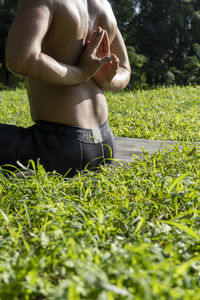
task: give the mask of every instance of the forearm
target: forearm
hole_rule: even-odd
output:
[[[16,58],[14,62],[10,61],[7,61],[8,68],[13,72],[35,79],[53,84],[64,85],[72,85],[79,84],[88,80],[81,70],[81,69],[75,66],[66,65],[57,61],[51,57],[41,52],[38,56],[33,55],[25,59]]]

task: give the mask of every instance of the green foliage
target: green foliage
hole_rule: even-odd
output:
[[[35,300],[44,299],[61,300],[65,299],[74,300],[82,299],[93,300],[171,299],[200,300],[200,198],[200,147],[194,144],[185,143],[170,148],[164,151],[158,151],[151,156],[145,152],[139,157],[134,156],[132,162],[118,167],[102,167],[100,173],[86,172],[80,173],[70,180],[54,173],[46,173],[42,166],[38,165],[38,170],[33,166],[30,176],[20,180],[12,173],[6,175],[0,170],[0,300]],[[150,112],[154,119],[168,120],[168,115],[173,112],[174,123],[185,141],[194,129],[192,123],[196,124],[196,134],[199,128],[197,99],[199,94],[199,87],[189,87],[183,88],[176,87],[167,89],[163,88],[147,92],[141,91],[131,93],[108,94],[112,129],[122,135],[125,131],[130,137],[136,127],[131,127],[129,111],[132,104],[137,111],[134,120],[144,120],[154,133],[155,128],[151,126]],[[2,91],[0,96],[3,100],[0,106],[1,121],[27,126],[32,124],[28,112],[27,98],[24,90]],[[185,118],[185,127],[180,130],[181,124],[176,121],[189,110]],[[170,138],[174,131],[167,122],[166,138]],[[119,116],[120,111],[115,111],[121,102],[121,120]],[[187,122],[193,110],[194,117],[191,122]],[[144,129],[140,126],[141,135]]]
[[[146,74],[144,71],[144,64],[148,62],[148,58],[143,55],[141,55],[137,54],[133,46],[127,46],[127,49],[131,66],[132,73],[131,74],[132,78],[134,78],[134,80],[132,80],[130,84],[131,88],[144,87],[148,86],[147,85],[146,78]]]
[[[127,45],[131,45],[128,43],[132,42],[131,33],[132,35],[132,25],[134,15],[135,17],[136,12],[136,8],[138,4],[138,0],[111,0],[111,5],[115,14],[115,16],[117,20],[118,25],[123,34],[123,38],[127,41]]]
[[[7,1],[1,0],[3,1],[0,1],[0,47],[0,83],[2,82],[7,85],[10,83],[10,74],[7,69],[6,67],[5,60],[5,48],[6,40],[9,28],[13,20],[16,8],[17,2],[17,0],[5,0]]]
[[[172,0],[167,1],[147,0],[112,0],[110,1],[116,16],[118,24],[126,43],[132,68],[132,76],[129,88],[142,87],[146,87],[165,84],[170,85],[174,84],[183,85],[200,83],[199,70],[200,60],[197,47],[200,47],[200,37],[199,33],[200,21],[200,2],[197,0],[180,0],[176,1]],[[23,79],[10,74],[6,68],[5,61],[5,43],[9,27],[14,17],[17,1],[15,0],[0,1],[0,79],[1,83],[8,85],[15,86],[23,84]]]
[[[188,84],[192,83],[199,84],[200,82],[200,78],[199,74],[200,70],[200,45],[197,43],[192,44],[191,55],[184,58],[184,71],[182,74],[182,76]]]
[[[118,93],[117,96],[109,93],[107,97],[110,110],[110,123],[114,131],[115,135],[120,136],[137,138],[156,139],[161,140],[196,141],[200,140],[200,134],[199,130],[200,126],[199,116],[200,112],[199,100],[200,90],[199,86],[193,87],[192,86],[180,87],[175,86],[168,88],[163,88],[163,87],[151,90],[126,92]]]
[[[131,81],[132,86],[136,86],[141,75],[141,81],[150,86],[169,84],[179,84],[184,85],[190,83],[194,84],[199,83],[199,74],[198,70],[199,58],[195,59],[191,53],[196,51],[193,46],[200,44],[199,30],[200,22],[200,2],[197,0],[191,0],[187,1],[183,0],[176,1],[172,0],[167,1],[147,0],[142,0],[128,1],[126,6],[123,0],[113,0],[111,2],[116,15],[118,19],[118,24],[126,42],[127,46],[134,47],[136,53],[148,59],[140,69],[132,65],[134,72]]]

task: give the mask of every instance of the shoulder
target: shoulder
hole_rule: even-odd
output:
[[[54,6],[54,4],[58,1],[48,0],[19,0],[18,3],[19,8],[22,5],[32,6],[33,5],[38,5],[42,4],[45,5]]]
[[[29,19],[29,23],[39,18],[40,20],[44,19],[44,21],[47,19],[53,20],[54,10],[54,1],[52,0],[19,0],[14,22],[14,23],[17,21],[21,23],[25,22],[26,23]]]
[[[34,10],[34,9],[42,7],[45,7],[51,10],[53,10],[55,6],[55,2],[57,1],[49,0],[19,0],[18,4],[17,13],[25,10],[28,11]]]
[[[103,1],[103,5],[106,5],[104,6],[112,10],[112,6],[111,1],[105,0],[101,0]]]

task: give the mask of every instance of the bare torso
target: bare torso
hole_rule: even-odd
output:
[[[44,38],[42,45],[42,51],[55,59],[61,63],[76,66],[84,48],[86,41],[94,30],[99,26],[106,30],[108,34],[110,42],[113,40],[117,27],[116,21],[109,3],[105,0],[54,0],[54,14],[52,22],[47,33]],[[45,120],[53,122],[61,123],[88,128],[94,128],[104,123],[108,117],[108,110],[106,100],[103,92],[98,86],[93,79],[83,83],[69,86],[51,84],[39,80],[27,78],[27,88],[30,105],[31,116],[33,120]]]

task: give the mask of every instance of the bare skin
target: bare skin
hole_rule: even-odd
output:
[[[8,35],[6,50],[7,66],[11,71],[24,75],[26,79],[31,115],[33,120],[43,120],[88,128],[92,128],[102,125],[108,118],[108,109],[103,90],[118,91],[126,87],[130,78],[130,67],[125,45],[117,26],[115,17],[107,0],[20,0],[16,16]]]

